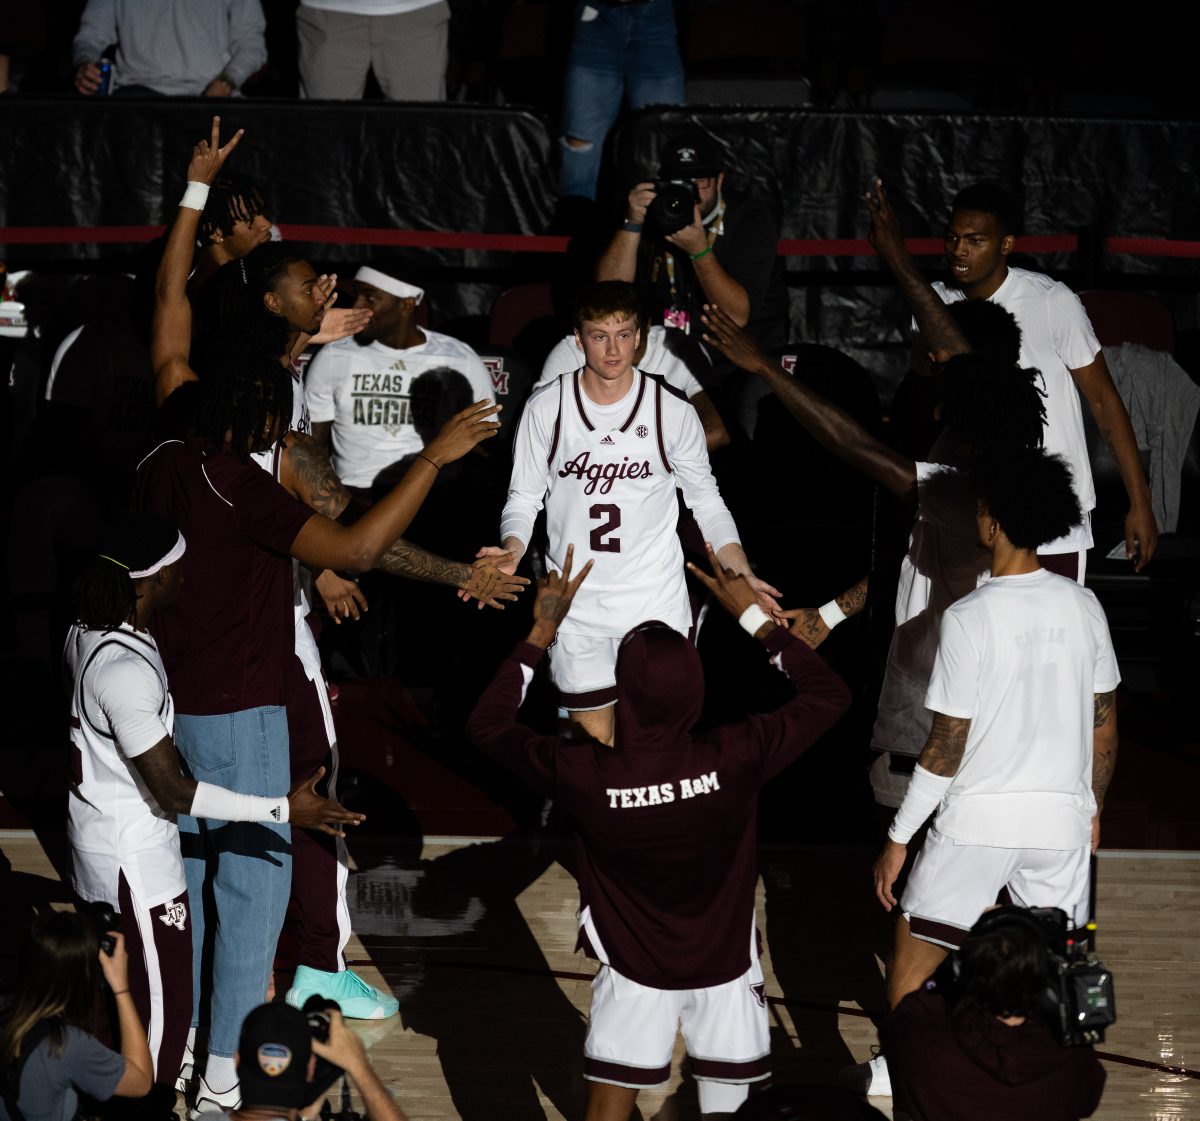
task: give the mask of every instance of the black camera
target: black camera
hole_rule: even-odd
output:
[[[104,901],[83,902],[77,907],[78,911],[88,916],[99,934],[98,944],[100,949],[109,957],[113,955],[116,945],[115,934],[121,930],[120,918],[111,905]]]
[[[690,179],[654,180],[655,196],[647,208],[647,218],[664,234],[672,234],[692,224],[694,217],[694,207],[700,200],[698,189]]]
[[[1060,1042],[1066,1046],[1080,1046],[1104,1042],[1106,1028],[1116,1021],[1115,996],[1112,975],[1095,954],[1089,952],[1068,934],[1066,913],[1059,908],[1030,908],[1027,915],[1040,927],[1047,946],[1050,965],[1050,982],[1046,996],[1047,1017]]]
[[[336,1001],[314,994],[308,998],[301,1010],[307,1021],[312,1039],[328,1044],[331,1022],[330,1011],[340,1012],[340,1006]],[[317,1055],[312,1082],[312,1097],[314,1101],[326,1092],[343,1073],[340,1067]]]

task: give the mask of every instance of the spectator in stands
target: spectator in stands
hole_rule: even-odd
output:
[[[577,0],[573,33],[564,80],[561,132],[562,157],[558,196],[594,200],[605,140],[625,100],[632,111],[651,105],[678,105],[684,103],[684,72],[679,50],[673,0]]]
[[[108,92],[133,96],[184,96],[231,97],[266,62],[265,19],[260,0],[88,0],[72,48],[76,90],[85,95],[94,95],[102,85],[99,62],[110,45],[117,43]]]
[[[296,1121],[303,1115],[316,1116],[316,1110],[303,1108],[315,1104],[312,1083],[317,1059],[321,1059],[344,1071],[360,1096],[367,1121],[405,1121],[405,1116],[386,1089],[367,1058],[362,1041],[346,1025],[341,1013],[332,1009],[324,1013],[328,1018],[328,1039],[317,1039],[304,1014],[283,1004],[270,1003],[255,1008],[245,1019],[239,1036],[237,1069],[243,1090],[243,1106],[225,1115],[250,1121],[266,1118]]]
[[[712,364],[706,353],[696,340],[680,330],[651,323],[644,307],[638,323],[641,340],[633,356],[633,365],[646,373],[659,376],[667,383],[684,394],[696,409],[704,428],[708,448],[710,452],[729,443],[729,434],[713,402],[694,372],[698,371],[706,378],[711,376]],[[583,366],[583,350],[574,332],[561,339],[546,358],[540,377],[533,388],[539,389],[564,373],[571,373]]]
[[[1021,1118],[1025,1121],[1072,1121],[1092,1115],[1100,1101],[1106,1075],[1091,1046],[1065,1048],[1051,1033],[1045,998],[1051,972],[1044,938],[1022,908],[1004,907],[986,912],[973,926],[950,968],[943,967],[932,982],[905,996],[879,1030],[891,1069],[894,1106],[915,1121],[974,1121],[979,1118]]]
[[[634,281],[650,293],[651,322],[698,333],[703,303],[716,303],[769,352],[784,346],[787,332],[787,296],[777,252],[778,226],[765,205],[756,200],[725,193],[725,160],[717,145],[705,134],[689,133],[672,139],[664,148],[656,180],[692,183],[698,196],[691,223],[671,235],[658,232],[647,213],[657,194],[654,181],[641,181],[629,192],[623,223],[600,258],[596,271],[596,279]],[[731,363],[718,359],[713,366],[718,382],[724,382],[733,371]]]
[[[440,101],[445,99],[451,7],[446,0],[301,0],[296,14],[301,92],[305,98],[335,100],[359,100],[364,93],[368,71],[372,71],[386,99],[396,101]]]
[[[90,919],[80,914],[52,911],[35,919],[23,942],[16,970],[16,990],[0,1025],[0,1121],[20,1121],[24,1118],[71,1118],[77,1114],[80,1093],[103,1102],[115,1096],[139,1099],[151,1091],[153,1068],[146,1035],[131,995],[124,935],[114,932],[111,954],[100,948],[100,933]],[[96,1039],[100,1027],[101,976],[114,996],[119,1023],[120,1054]]]
[[[332,447],[333,466],[344,483],[351,488],[371,488],[381,470],[423,447],[411,414],[410,391],[413,382],[422,372],[444,366],[461,371],[471,386],[475,400],[494,399],[491,377],[475,351],[464,342],[417,325],[417,309],[425,294],[417,271],[408,261],[392,260],[361,268],[355,276],[356,306],[374,312],[369,322],[352,337],[325,347],[311,363],[306,376],[306,394],[315,439]]]

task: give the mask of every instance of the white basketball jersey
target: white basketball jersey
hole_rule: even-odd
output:
[[[126,697],[139,714],[157,712],[157,721],[168,734],[173,730],[174,709],[160,655],[153,638],[126,625],[110,631],[92,631],[74,624],[68,634],[64,656],[73,684],[70,713],[72,753],[68,832],[74,860],[74,887],[83,898],[117,905],[118,874],[123,871],[138,902],[148,908],[179,897],[186,889],[176,821],[159,807],[130,760],[154,743],[137,744],[131,752],[122,749],[97,698],[97,683],[104,673],[123,669],[136,671],[120,679],[136,681],[136,696]]]
[[[676,482],[663,429],[663,386],[658,380],[635,370],[632,391],[619,405],[599,407],[584,395],[578,371],[558,378],[558,416],[547,460],[549,487],[545,499],[550,565],[561,571],[568,545],[574,545],[574,574],[589,560],[595,562],[560,629],[563,633],[621,637],[643,621],[659,620],[686,634],[691,626],[682,551],[677,534],[678,509]]]

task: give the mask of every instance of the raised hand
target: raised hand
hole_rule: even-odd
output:
[[[889,264],[908,254],[900,226],[888,199],[881,178],[876,178],[874,182],[874,194],[869,189],[864,195],[871,219],[871,227],[868,236],[869,242],[884,261]]]
[[[348,811],[336,802],[322,797],[315,792],[315,786],[325,774],[325,767],[320,767],[308,780],[298,784],[288,795],[289,811],[289,824],[337,836],[344,836],[343,825],[358,825],[365,820],[365,815]]]
[[[186,176],[189,182],[202,182],[210,185],[214,182],[227,158],[237,146],[244,133],[244,129],[239,129],[223,147],[219,143],[220,123],[220,116],[213,116],[210,140],[200,140],[194,147]]]
[[[830,629],[824,621],[817,608],[799,608],[783,611],[782,616],[791,622],[789,629],[791,634],[798,638],[811,648],[816,649],[830,635]]]
[[[367,600],[358,584],[351,580],[347,580],[331,570],[326,569],[319,574],[314,583],[329,615],[336,624],[340,625],[343,618],[358,620],[361,612],[369,610]]]
[[[529,578],[514,576],[516,557],[510,552],[502,551],[495,555],[485,555],[478,557],[472,565],[470,578],[460,589],[460,597],[468,601],[472,598],[478,599],[480,608],[487,606],[503,610],[504,601],[516,601],[520,592],[530,583]]]
[[[477,401],[449,419],[434,439],[427,444],[421,454],[438,467],[461,458],[482,441],[496,435],[500,427],[499,422],[489,419],[499,412],[503,406],[493,404],[486,399]]]
[[[722,606],[735,618],[739,618],[749,606],[761,606],[759,591],[749,576],[726,569],[720,562],[710,543],[706,542],[705,547],[708,562],[713,572],[711,576],[692,562],[688,562],[688,568],[708,589]]]
[[[750,373],[757,373],[766,368],[774,369],[777,365],[755,340],[716,304],[705,304],[701,319],[704,329],[703,340],[716,348],[738,367]]]
[[[627,220],[636,223],[644,223],[646,216],[647,208],[656,196],[654,183],[649,181],[639,183],[633,187],[628,196],[627,203]]]
[[[102,949],[98,951],[98,959],[106,982],[114,993],[129,989],[128,970],[128,955],[123,934],[118,931],[107,931],[115,944],[111,955]]]
[[[568,545],[562,573],[552,572],[546,577],[538,581],[536,598],[533,611],[534,623],[527,640],[535,645],[545,648],[553,639],[559,626],[567,615],[576,592],[591,570],[594,562],[590,560],[572,581],[571,574],[573,563],[573,545]]]
[[[708,235],[703,224],[700,205],[696,202],[693,209],[693,219],[691,223],[672,234],[665,236],[665,240],[690,255],[702,253],[708,246]]]
[[[331,305],[337,296],[335,292],[326,304],[318,333],[308,339],[308,343],[319,345],[337,341],[357,334],[368,324],[373,316],[372,309],[350,307],[346,308],[336,308]]]

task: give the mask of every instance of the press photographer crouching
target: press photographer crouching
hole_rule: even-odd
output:
[[[18,958],[16,990],[0,1022],[0,1121],[65,1121],[78,1115],[80,1094],[104,1103],[113,1097],[139,1098],[151,1091],[153,1068],[145,1032],[130,993],[127,956],[122,934],[102,931],[88,915],[57,911],[37,917],[24,940]],[[103,1017],[101,977],[113,993],[122,1048],[117,1052],[96,1039]]]
[[[1103,1040],[1103,1029],[1115,1019],[1111,977],[1105,968],[1068,939],[1064,911],[1000,907],[983,914],[962,945],[924,987],[906,996],[879,1029],[891,1076],[895,1117],[916,1121],[987,1121],[1019,1117],[1023,1121],[1073,1121],[1092,1115],[1100,1101],[1106,1076],[1089,1043]]]
[[[347,1026],[335,1003],[313,996],[302,1011],[282,1003],[263,1004],[251,1011],[242,1024],[236,1061],[242,1100],[241,1108],[221,1114],[244,1121],[295,1121],[303,1117],[315,1117],[322,1098],[336,1079],[344,1072],[359,1092],[367,1121],[407,1121],[371,1066],[360,1038]]]

